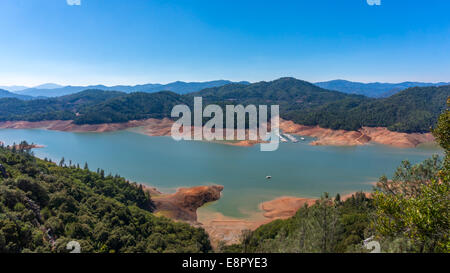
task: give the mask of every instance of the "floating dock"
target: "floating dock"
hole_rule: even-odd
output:
[[[291,141],[291,142],[296,143],[299,141],[293,136],[289,134],[284,133],[283,135]]]

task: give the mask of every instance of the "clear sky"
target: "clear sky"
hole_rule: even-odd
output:
[[[176,80],[191,81],[202,81],[220,79],[257,81],[289,76],[314,82],[339,78],[364,82],[377,81],[386,82],[415,81],[450,81],[450,0],[381,0],[380,6],[369,6],[365,0],[296,0],[290,1],[208,0],[29,0],[0,0],[0,85],[35,85],[47,82],[76,85],[101,84],[135,84],[153,82],[165,83]],[[81,1],[80,5],[70,5],[66,2]]]

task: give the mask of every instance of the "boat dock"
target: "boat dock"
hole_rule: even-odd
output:
[[[286,133],[282,134],[292,142],[295,143],[299,141],[293,136],[289,134]]]

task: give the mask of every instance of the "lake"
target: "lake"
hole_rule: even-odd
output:
[[[106,174],[118,174],[130,180],[153,186],[164,192],[173,192],[178,187],[214,184],[224,185],[224,189],[221,199],[208,206],[208,210],[219,212],[226,216],[242,218],[248,217],[258,211],[258,204],[285,195],[303,197],[319,197],[324,191],[334,195],[338,193],[345,194],[360,190],[371,191],[373,183],[383,174],[391,176],[402,160],[408,160],[414,163],[420,162],[434,154],[443,154],[439,148],[432,146],[405,149],[373,144],[364,146],[352,147],[314,146],[307,145],[313,138],[308,138],[297,143],[281,143],[278,151],[268,152],[261,152],[258,145],[251,147],[241,147],[212,143],[193,141],[176,142],[171,137],[150,137],[130,130],[104,133],[79,133],[52,131],[40,129],[0,129],[0,140],[8,144],[25,140],[31,143],[41,144],[47,147],[34,150],[35,155],[41,158],[47,157],[58,163],[63,156],[69,162],[83,166],[87,161],[91,170],[104,169]],[[270,180],[266,179],[267,175],[273,176]]]

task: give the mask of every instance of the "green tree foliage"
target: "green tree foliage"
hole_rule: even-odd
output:
[[[450,239],[449,235],[450,229],[450,206],[449,157],[449,131],[450,125],[448,108],[440,117],[434,134],[438,141],[447,153],[444,165],[435,157],[415,166],[411,166],[408,162],[404,162],[397,170],[391,182],[384,177],[381,178],[374,195],[374,200],[376,207],[376,216],[374,224],[379,237],[387,243],[388,250],[415,252],[450,252]]]
[[[92,90],[87,90],[74,94],[55,98],[28,100],[26,101],[15,98],[10,98],[0,99],[0,121],[11,120],[41,121],[44,120],[70,120],[74,119],[81,108],[97,104],[112,98],[124,95],[126,93],[112,91]]]
[[[405,173],[408,177],[412,176],[421,178],[412,180],[405,180],[406,187],[395,187],[385,186],[386,181],[382,181],[374,195],[374,201],[376,208],[376,217],[374,222],[374,226],[378,234],[381,239],[388,242],[396,240],[402,244],[407,243],[407,245],[402,247],[400,251],[415,252],[446,252],[450,251],[450,241],[449,236],[450,224],[449,220],[450,202],[450,191],[449,182],[447,178],[440,180],[436,171],[434,177],[429,180],[422,180],[428,175],[423,173],[417,173],[421,171],[431,171],[421,164],[413,168],[409,168],[407,173]],[[397,171],[404,172],[403,166]],[[388,248],[393,246],[388,244]]]
[[[386,127],[390,130],[404,132],[429,132],[432,127],[434,127],[439,116],[445,109],[445,102],[450,93],[450,86],[443,86],[439,87],[417,87],[404,90],[390,97],[381,99],[361,99],[348,97],[338,101],[333,101],[314,108],[302,110],[294,109],[285,113],[284,118],[292,120],[299,124],[310,125],[318,125],[325,128],[352,130],[357,130],[363,126],[374,127]]]
[[[69,241],[75,240],[81,244],[82,252],[206,252],[211,250],[208,237],[203,229],[194,228],[185,223],[176,223],[168,219],[154,216],[152,212],[154,205],[148,193],[143,188],[120,177],[107,176],[103,177],[97,173],[75,167],[61,167],[51,162],[38,159],[25,150],[20,149],[14,150],[0,147],[0,163],[5,170],[6,176],[0,176],[0,252],[67,252],[66,245]]]
[[[283,253],[340,252],[363,251],[361,243],[365,238],[370,222],[369,214],[373,211],[373,207],[371,199],[367,198],[364,193],[358,193],[342,202],[331,198],[326,194],[312,206],[306,206],[299,209],[294,217],[284,220],[277,220],[262,226],[252,232],[248,231],[243,234],[242,242],[240,244],[228,246],[222,246],[222,251],[227,252],[254,252]]]
[[[166,91],[154,93],[148,93],[138,92],[129,94],[125,96],[119,96],[105,101],[101,103],[83,107],[79,111],[79,115],[74,119],[74,123],[79,124],[88,124],[107,123],[126,122],[130,120],[136,120],[150,118],[159,118],[170,117],[171,110],[176,105],[185,103],[184,97],[172,92]]]
[[[444,163],[445,170],[448,170],[450,167],[450,110],[448,109],[450,106],[450,97],[448,97],[447,100],[447,108],[444,113],[440,116],[436,127],[433,131],[433,135],[435,136],[436,140],[443,149],[445,150],[446,156]]]

